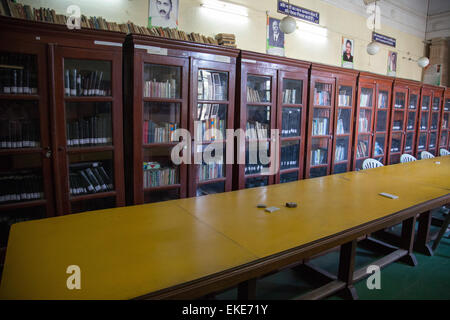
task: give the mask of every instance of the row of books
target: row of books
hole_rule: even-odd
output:
[[[283,108],[282,111],[282,129],[281,133],[282,137],[285,137],[300,136],[301,114],[301,109],[299,108]]]
[[[361,93],[360,98],[360,107],[371,107],[372,105],[372,93],[369,94]],[[381,95],[380,96],[381,98]],[[380,107],[380,104],[379,105]]]
[[[111,96],[111,85],[110,81],[103,79],[103,71],[91,71],[72,69],[73,70],[65,69],[65,96]]]
[[[359,141],[357,145],[357,156],[358,158],[365,157],[368,155],[368,143],[365,141]]]
[[[144,166],[143,175],[143,182],[144,188],[163,186],[177,184],[178,182],[178,169],[169,167],[163,168],[158,165],[151,168]]]
[[[173,99],[177,98],[177,85],[175,79],[166,80],[165,82],[159,82],[155,79],[152,81],[145,81],[144,88],[144,97],[148,97],[165,98]]]
[[[75,120],[67,123],[67,145],[73,147],[95,145],[110,144],[112,141],[112,133],[111,114],[98,114],[98,115]]]
[[[402,130],[402,120],[395,120],[394,119],[393,124],[392,130]]]
[[[35,57],[32,55],[12,53],[0,53],[0,93],[9,94],[37,94],[37,74]]]
[[[264,91],[257,90],[247,86],[247,102],[250,103],[266,102],[270,101],[270,90]]]
[[[198,74],[198,100],[215,100],[222,101],[226,100],[226,87],[227,83],[221,79],[220,73],[208,71],[209,70],[200,70]]]
[[[358,125],[359,131],[360,133],[364,133],[369,131],[369,120],[366,116],[365,110],[361,110],[361,112],[360,116],[358,120]]]
[[[299,159],[299,143],[294,143],[296,144],[293,144],[281,146],[280,164],[280,168],[281,170],[293,168],[297,168],[299,165],[298,161]]]
[[[286,89],[284,90],[283,91],[282,98],[283,104],[296,104],[301,103],[301,98],[299,98],[297,97],[299,90],[297,89]]]
[[[4,203],[22,201],[28,201],[42,199],[44,198],[42,176],[36,174],[31,172],[23,171],[24,172],[6,173],[8,174],[3,173],[0,177],[0,203]]]
[[[70,165],[69,182],[69,190],[71,195],[80,195],[111,191],[114,189],[112,180],[110,176],[105,169],[103,163],[99,162],[92,163],[79,163],[75,165],[74,164]]]
[[[218,42],[219,45],[222,45],[230,47],[236,48],[236,39],[234,34],[232,34],[218,33],[215,38]]]
[[[207,120],[211,118],[218,118],[221,110],[220,109],[220,105],[218,104],[198,104],[197,111],[197,119],[198,121],[202,121]],[[222,115],[225,116],[225,114]]]
[[[327,162],[327,158],[328,150],[325,148],[319,148],[311,150],[311,164],[312,166],[326,164]]]
[[[316,86],[314,90],[314,103],[315,105],[328,106],[331,104],[331,95],[332,85],[330,84],[321,84]]]
[[[167,123],[169,122],[156,123],[151,120],[145,120],[143,124],[143,144],[156,143],[165,143],[174,141],[174,131],[179,128],[177,123]]]
[[[336,145],[335,156],[335,161],[337,162],[346,160],[347,156],[347,146],[344,144],[338,144],[340,145]]]
[[[267,144],[261,150],[258,145],[258,150],[249,151],[248,148],[245,151],[245,170],[244,168],[245,175],[249,175],[261,173],[262,169],[269,166],[269,163],[264,163],[268,161],[268,157],[269,143],[265,143]],[[263,155],[264,159],[261,159],[260,155]]]
[[[378,108],[381,109],[387,108],[388,102],[388,95],[387,93],[385,94],[379,94],[378,99]]]
[[[0,149],[25,148],[35,148],[40,146],[40,138],[39,127],[38,122],[33,121],[21,120],[0,120]]]
[[[344,92],[340,92],[338,99],[338,105],[341,106],[345,107],[346,106],[351,106],[352,101],[351,103],[352,96],[347,94],[345,90]]]
[[[216,117],[212,117],[208,119],[203,121],[195,121],[196,129],[196,141],[212,141],[217,140],[220,136],[220,139],[226,139],[226,121],[220,119]]]
[[[256,121],[247,121],[246,128],[246,136],[249,140],[266,139],[268,138],[269,132],[269,128],[270,128],[268,123],[263,123]]]
[[[198,177],[199,181],[202,181],[215,179],[222,178],[224,173],[224,164],[222,163],[211,163],[207,164],[202,164],[198,170]]]
[[[399,109],[404,109],[405,103],[405,101],[403,100],[396,100],[395,105],[394,103],[394,108]]]
[[[399,152],[401,148],[401,139],[392,139],[391,144],[391,150],[389,151],[394,152]]]
[[[38,21],[48,22],[61,24],[65,24],[67,19],[64,15],[56,14],[55,10],[46,8],[42,8],[38,9],[33,8],[29,5],[23,5],[23,4],[8,0],[0,0],[0,15],[9,16],[16,18]]]
[[[384,142],[380,144],[378,141],[375,141],[374,155],[376,156],[381,155],[385,154],[384,153]]]
[[[344,119],[340,118],[338,118],[337,123],[336,134],[344,134],[346,133],[344,125]]]
[[[329,131],[329,119],[324,117],[323,118],[319,117],[320,118],[313,118],[312,123],[312,135],[316,136],[317,135],[328,135]]]

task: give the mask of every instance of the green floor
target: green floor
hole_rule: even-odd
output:
[[[381,290],[369,290],[366,284],[367,278],[355,284],[359,298],[366,300],[380,299],[384,300],[401,299],[450,299],[450,245],[449,232],[447,232],[433,256],[429,257],[415,252],[418,264],[415,268],[400,262],[391,264],[381,270]],[[315,288],[312,284],[308,283],[300,273],[289,269],[257,281],[256,299],[291,299]],[[339,252],[333,252],[313,260],[312,264],[337,275]],[[379,257],[371,252],[358,248],[356,259],[356,269],[368,265]],[[236,299],[237,289],[232,289],[217,295],[216,299]],[[336,296],[332,296],[328,299],[341,299]]]

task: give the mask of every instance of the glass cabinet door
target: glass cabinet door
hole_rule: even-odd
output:
[[[422,101],[419,114],[418,125],[417,149],[416,150],[416,158],[420,158],[420,152],[428,149],[428,145],[429,135],[429,127],[431,107],[431,94],[423,93],[422,96]]]
[[[387,141],[388,125],[388,103],[389,91],[382,89],[378,90],[377,107],[374,122],[374,139],[372,147],[372,156],[376,159],[383,163],[384,163],[385,152],[386,148]]]
[[[438,144],[437,146],[438,140],[437,142],[438,137],[440,112],[440,107],[441,99],[438,97],[433,97],[433,102],[431,111],[430,116],[430,120],[429,127],[430,133],[428,147],[428,151],[434,155],[438,155]]]
[[[359,100],[359,105],[357,109],[356,122],[356,129],[355,154],[355,170],[361,170],[363,161],[371,156],[372,140],[374,134],[372,125],[373,123],[373,119],[375,90],[374,86],[366,86],[362,85],[360,89]],[[387,104],[385,105],[382,97],[380,94],[378,104],[379,108],[376,110],[387,108]]]
[[[402,152],[403,136],[404,138],[405,130],[406,101],[407,91],[401,91],[400,90],[394,93],[394,106],[392,112],[392,124],[390,138],[389,160],[389,164],[394,164],[399,162],[400,156]]]
[[[450,113],[450,98],[446,98],[444,101],[444,109],[442,113],[441,125],[439,143],[439,148],[443,148],[448,150],[449,140],[449,133],[450,127],[449,123]]]

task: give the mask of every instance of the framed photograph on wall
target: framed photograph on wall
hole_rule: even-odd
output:
[[[355,40],[344,37],[342,37],[342,52],[341,57],[342,63],[342,67],[347,68],[353,69],[354,65],[354,41]]]
[[[283,32],[279,29],[280,20],[278,19],[267,16],[267,34],[266,49],[266,53],[281,56],[285,56],[285,36]]]
[[[161,27],[178,28],[178,18],[179,0],[149,0],[149,10],[148,27],[156,26]]]
[[[390,76],[396,76],[397,62],[397,56],[398,56],[397,52],[389,51],[388,56],[388,70],[387,75]]]

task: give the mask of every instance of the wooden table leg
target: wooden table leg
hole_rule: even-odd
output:
[[[438,246],[441,239],[445,233],[450,223],[450,214],[448,214],[440,230],[438,235],[433,244],[432,250],[436,250],[437,246]]]
[[[429,235],[431,223],[432,218],[431,211],[427,211],[427,212],[420,214],[418,221],[418,227],[417,238],[414,247],[415,250],[421,253],[429,256],[433,256],[433,251],[428,243],[429,241]]]
[[[352,241],[342,245],[340,251],[339,266],[338,275],[338,279],[346,283],[346,288],[339,293],[343,298],[356,300],[358,298],[356,289],[353,285],[353,274],[354,270],[357,240]]]
[[[414,240],[415,232],[416,216],[414,216],[402,222],[401,242],[399,246],[403,249],[408,251],[408,254],[404,256],[401,260],[402,261],[412,266],[416,266],[417,262],[416,258],[413,252]]]
[[[238,285],[238,300],[255,300],[256,292],[256,279],[252,279],[247,281],[243,282]]]

